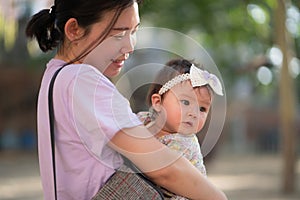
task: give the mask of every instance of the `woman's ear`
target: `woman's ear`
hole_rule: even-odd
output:
[[[66,23],[64,29],[65,29],[64,32],[65,30],[65,35],[70,42],[71,40],[71,42],[81,38],[82,37],[84,33],[84,29],[81,28],[78,24],[77,20],[74,18],[70,18]]]
[[[153,109],[157,112],[160,112],[161,111],[162,101],[161,95],[157,94],[153,94],[151,97],[151,101]]]

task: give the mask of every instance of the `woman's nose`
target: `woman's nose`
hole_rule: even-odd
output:
[[[124,44],[121,50],[121,53],[124,54],[132,53],[134,50],[134,48],[136,44],[136,40],[135,35],[130,35],[126,40],[125,42],[124,40]]]

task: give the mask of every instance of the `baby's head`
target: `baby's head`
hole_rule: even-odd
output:
[[[188,80],[192,81],[194,83],[194,87],[200,87],[204,86],[208,88],[212,96],[215,93],[222,96],[223,94],[222,90],[222,86],[219,80],[215,75],[208,72],[200,69],[197,65],[192,63],[192,62],[185,59],[173,59],[166,63],[166,64],[162,70],[160,70],[153,84],[150,86],[147,97],[147,104],[151,107],[151,96],[154,94],[159,94],[163,97],[165,92],[166,92],[178,83]],[[194,71],[193,77],[192,79],[191,75]],[[177,80],[173,79],[177,76]],[[198,80],[192,80],[194,78]],[[187,74],[186,76],[183,74]]]
[[[167,132],[184,132],[186,135],[200,131],[204,125],[211,105],[212,99],[214,93],[221,95],[223,95],[221,83],[216,76],[195,66],[192,62],[184,59],[175,59],[168,62],[164,68],[158,74],[154,83],[150,86],[147,99],[147,103],[152,107],[153,117],[157,122],[157,120],[161,122],[161,126],[164,126]]]

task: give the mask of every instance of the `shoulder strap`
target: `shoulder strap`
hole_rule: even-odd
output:
[[[61,67],[55,72],[50,82],[48,94],[48,105],[49,113],[50,131],[51,146],[52,154],[52,160],[53,170],[54,186],[54,190],[55,200],[57,200],[57,192],[56,177],[56,173],[55,154],[55,148],[54,129],[54,117],[53,98],[53,88],[56,77],[63,67]]]

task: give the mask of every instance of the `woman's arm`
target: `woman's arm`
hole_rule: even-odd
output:
[[[120,131],[111,139],[110,146],[117,151],[130,159],[134,163],[150,178],[159,185],[179,195],[187,197],[191,199],[208,200],[225,200],[227,199],[223,192],[218,189],[193,166],[189,161],[168,148],[155,139],[145,127],[141,126]]]

